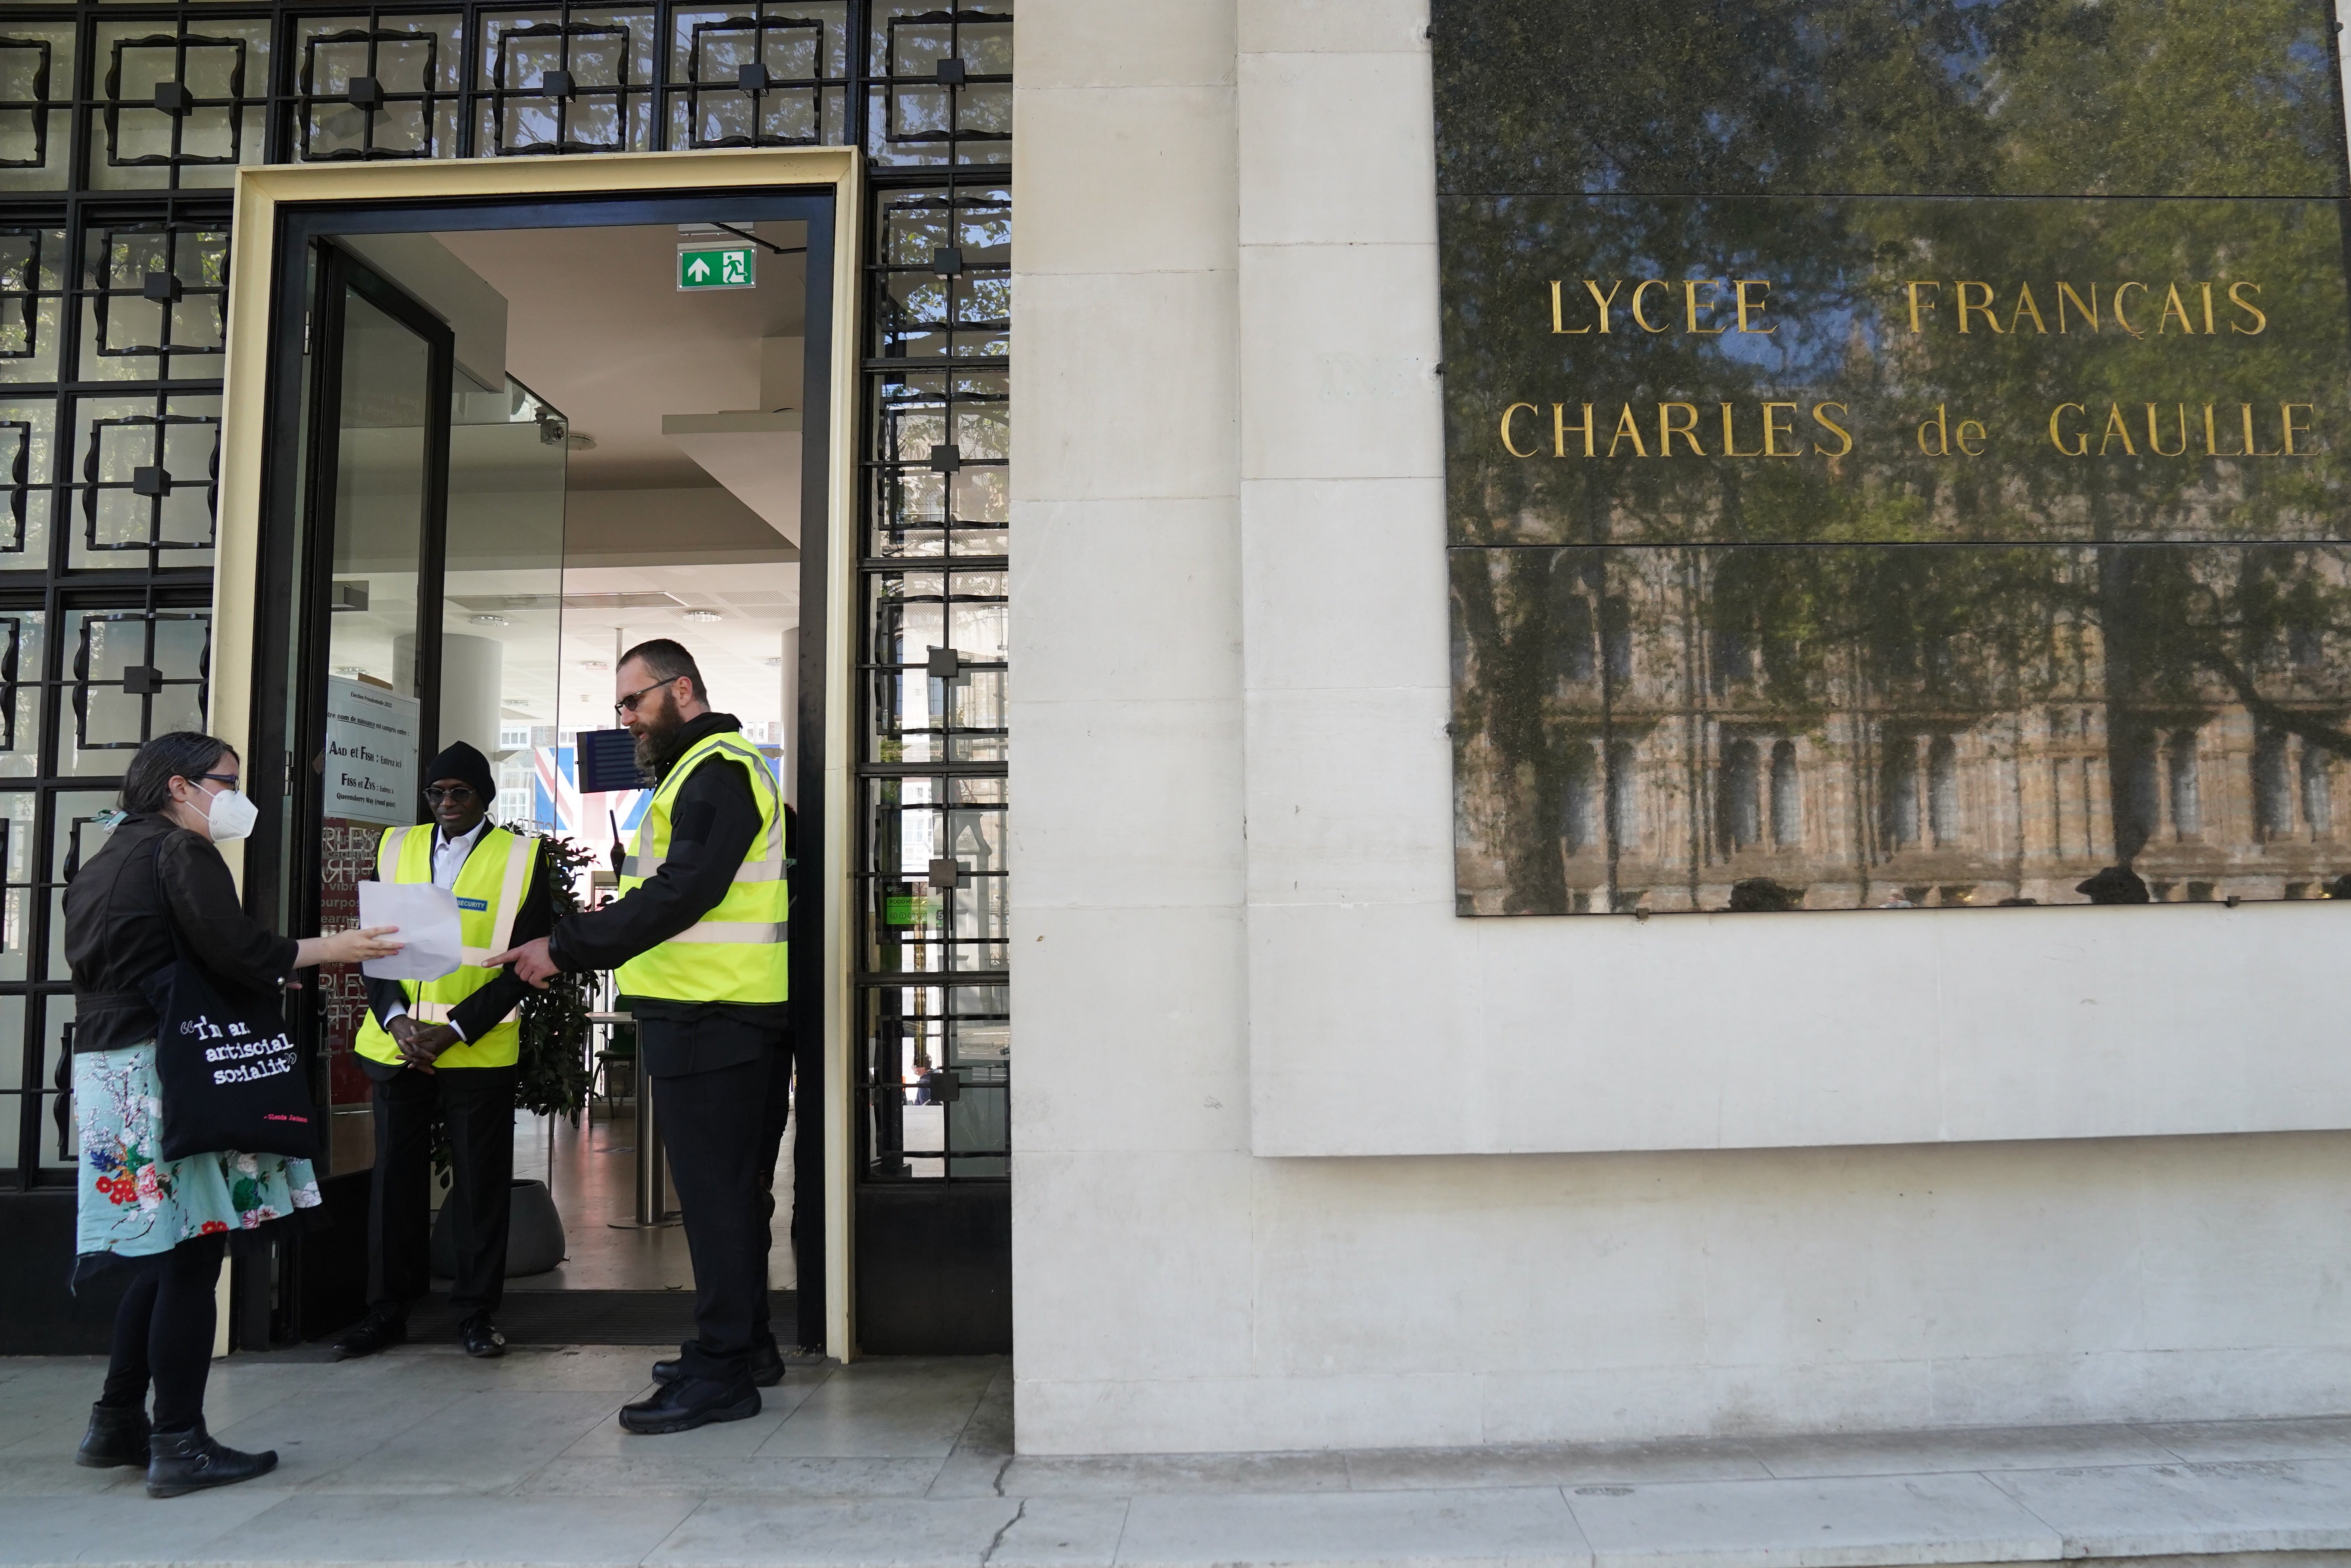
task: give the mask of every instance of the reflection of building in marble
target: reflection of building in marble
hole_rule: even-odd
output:
[[[2162,901],[2314,898],[2351,868],[2351,836],[2337,834],[2334,804],[2347,780],[2340,727],[2351,706],[2351,555],[2337,546],[2266,551],[2206,545],[2135,547],[2169,556],[2161,574],[2107,568],[2096,550],[2062,548],[2020,558],[2048,572],[1997,578],[2005,637],[1888,638],[1886,628],[1915,626],[1899,605],[1837,605],[1834,592],[1869,576],[1823,566],[1803,583],[1812,597],[1780,622],[1743,618],[1725,576],[1753,552],[1732,548],[1456,552],[1460,908],[1469,913],[1722,909],[1735,882],[1762,877],[1802,893],[1805,909],[2086,901],[2074,886],[2105,865],[2129,863]],[[1948,555],[1918,576],[1928,597],[1949,590],[1976,566]],[[1490,587],[1492,623],[1483,636],[1464,635],[1465,603]],[[1891,552],[1815,546],[1777,558]],[[2101,613],[2124,618],[2121,648],[2100,631]],[[2116,596],[2117,576],[2146,593]]]

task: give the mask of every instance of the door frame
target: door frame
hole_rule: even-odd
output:
[[[799,147],[368,165],[337,164],[246,167],[236,171],[228,287],[215,556],[211,719],[214,733],[250,757],[256,729],[256,693],[270,673],[261,667],[262,617],[291,585],[277,582],[266,535],[274,450],[298,439],[296,431],[273,429],[273,367],[299,363],[299,345],[277,341],[287,269],[304,266],[309,222],[324,206],[357,210],[627,202],[632,204],[756,195],[829,194],[832,254],[829,275],[809,278],[812,303],[827,306],[830,327],[820,341],[810,319],[810,379],[823,398],[803,415],[802,599],[796,736],[822,738],[796,755],[801,836],[793,900],[815,919],[819,940],[794,944],[795,1054],[802,1074],[801,1138],[796,1148],[796,1211],[820,1187],[820,1272],[801,1264],[803,1335],[814,1324],[808,1285],[821,1279],[820,1324],[828,1355],[852,1357],[852,968],[853,957],[852,737],[857,501],[858,314],[862,243],[862,158],[854,149]]]

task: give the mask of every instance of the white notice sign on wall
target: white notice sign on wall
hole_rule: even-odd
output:
[[[416,821],[419,810],[416,777],[420,702],[384,689],[345,678],[329,679],[324,769],[324,815],[389,825]]]

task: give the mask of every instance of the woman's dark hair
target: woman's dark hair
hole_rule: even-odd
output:
[[[156,736],[141,746],[128,767],[120,797],[123,810],[141,814],[159,814],[170,805],[169,780],[175,776],[193,781],[214,770],[223,756],[235,757],[235,750],[215,737],[194,732],[173,732]]]

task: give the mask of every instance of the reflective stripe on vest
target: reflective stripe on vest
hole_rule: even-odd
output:
[[[400,981],[409,1014],[424,1023],[447,1023],[455,1007],[500,972],[482,967],[479,961],[510,947],[514,921],[528,891],[537,861],[537,841],[496,826],[486,826],[461,868],[454,891],[460,901],[461,961],[457,970],[430,981]],[[380,842],[376,872],[381,881],[415,884],[433,882],[434,824],[388,829]],[[435,1065],[452,1067],[511,1065],[519,1059],[519,1010],[517,1006],[477,1039],[451,1048]],[[362,1054],[389,1064],[400,1061],[397,1044],[375,1022],[371,1008],[365,1015],[354,1047]]]
[[[669,857],[672,807],[684,783],[697,767],[715,763],[746,768],[760,815],[759,831],[720,902],[692,927],[623,964],[618,972],[618,987],[624,994],[666,1000],[772,1003],[788,1000],[788,895],[785,827],[779,790],[763,755],[735,732],[720,732],[699,740],[673,765],[649,801],[618,880],[623,897],[656,875]]]

